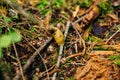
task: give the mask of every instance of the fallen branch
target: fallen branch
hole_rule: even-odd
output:
[[[58,67],[53,66],[48,70],[48,74],[51,75],[56,72],[60,71],[60,69],[58,69]],[[42,73],[40,72],[37,77],[38,77],[39,80],[41,78],[47,76],[46,72],[47,74],[47,71],[43,72]],[[52,68],[55,67],[54,68],[54,69]],[[54,70],[50,70],[52,69]],[[48,78],[48,80],[49,80],[49,79]]]
[[[60,60],[64,63],[65,63],[67,59],[73,58],[74,57],[81,56],[85,54],[86,48],[85,42],[82,38],[76,27],[75,28],[74,23],[71,22],[72,26],[75,30],[77,34],[81,40],[82,43],[84,48],[81,53],[77,53],[69,56]]]
[[[110,39],[107,39],[106,44],[117,34],[120,32],[120,27],[113,35],[108,38]],[[120,25],[119,24],[119,26],[120,26]]]
[[[56,66],[59,67],[60,66],[60,62],[62,55],[64,44],[60,45],[60,47],[59,54]],[[65,40],[66,39],[70,26],[71,22],[70,24],[70,21],[68,21],[67,24],[64,35]],[[56,71],[53,75],[52,80],[56,80],[56,77],[57,73]]]
[[[17,60],[19,64],[20,72],[23,80],[25,80],[25,78],[22,66],[20,61],[16,47],[14,43],[13,44],[13,45],[15,52]]]
[[[27,61],[25,65],[23,67],[23,73],[25,73],[26,69],[31,65],[34,60],[35,57],[47,47],[47,45],[49,45],[53,38],[51,38],[47,41],[46,42],[46,43],[36,50],[33,54]],[[19,80],[21,77],[21,73],[19,73],[12,79],[15,80]]]
[[[61,59],[61,60],[64,64],[66,61],[67,60],[71,58],[79,56],[83,56],[85,54],[86,48],[84,40],[82,38],[82,42],[84,49],[83,48],[82,52],[74,54],[71,55],[65,58]]]

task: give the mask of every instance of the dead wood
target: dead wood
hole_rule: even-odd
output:
[[[48,46],[46,45],[49,45],[53,38],[49,38],[48,42],[47,40],[46,43],[36,50],[33,54],[27,61],[25,65],[23,67],[23,72],[25,73],[26,70],[31,64],[34,60],[35,57],[42,51]],[[19,80],[21,77],[21,73],[19,73],[12,79],[15,80]]]

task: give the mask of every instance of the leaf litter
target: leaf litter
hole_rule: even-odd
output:
[[[120,7],[119,0],[109,0],[111,1],[103,0],[81,0],[82,4],[79,0],[73,0],[75,1],[70,0],[66,1],[67,0],[53,0],[55,1],[49,0],[32,0],[28,1],[24,0],[18,0],[14,1],[2,0],[0,3],[1,4],[0,9],[0,22],[1,20],[0,27],[0,35],[4,34],[10,30],[18,29],[22,36],[21,41],[12,45],[5,49],[0,48],[0,49],[4,54],[4,58],[0,60],[1,64],[0,65],[0,74],[2,74],[2,77],[0,77],[0,80],[28,80],[85,80],[120,80],[120,68],[119,61],[119,57],[113,60],[109,59],[109,56],[117,56],[120,52],[120,37],[119,39],[120,31],[119,32],[120,25],[119,21],[120,15],[120,10],[119,12]],[[64,35],[66,35],[66,40],[62,39],[62,49],[60,48],[61,44],[59,46],[57,41],[61,39],[60,37],[56,38],[54,35],[58,35],[58,34]],[[49,32],[50,26],[54,26],[56,30],[60,30],[54,34]],[[66,28],[68,25],[70,29],[66,30]],[[18,54],[18,58],[16,58],[15,54]],[[20,58],[20,64],[18,61]],[[7,65],[9,67],[3,67]],[[5,71],[9,68],[9,71]],[[66,24],[69,22],[69,25]],[[59,63],[59,66],[56,64]],[[54,76],[52,75],[57,74]],[[57,54],[60,53],[60,55]],[[54,38],[55,37],[55,41]]]

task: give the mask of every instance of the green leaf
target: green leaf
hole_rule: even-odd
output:
[[[40,15],[45,15],[46,14],[51,10],[47,9],[45,9],[41,11]]]
[[[26,64],[26,61],[22,61],[21,64],[24,64],[22,65]]]
[[[39,3],[38,8],[40,9],[44,9],[46,5],[47,6],[49,4],[48,1],[44,0],[41,1],[43,2]]]
[[[120,55],[113,55],[109,56],[109,59],[111,60],[120,59]]]
[[[118,55],[112,55],[108,57],[110,58],[108,59],[113,60],[114,63],[120,66],[120,54]]]
[[[4,17],[0,15],[0,19],[2,19]]]
[[[2,35],[2,37],[0,39],[0,46],[1,48],[5,48],[9,46],[11,43],[11,37],[8,35]]]
[[[109,1],[103,1],[101,0],[100,4],[99,5],[102,15],[103,15],[104,17],[107,12],[111,13],[115,10],[114,9]]]
[[[34,32],[38,30],[34,27],[33,27],[29,30],[32,32]]]
[[[70,80],[74,80],[73,76],[68,79]]]
[[[116,56],[109,56],[110,61],[111,60],[115,60],[116,58]]]
[[[2,48],[0,46],[0,58],[2,58],[3,57]]]
[[[113,62],[118,65],[120,66],[120,60],[114,60]]]
[[[85,7],[86,8],[90,7],[90,6],[92,2],[92,0],[82,0],[79,2],[81,7]]]
[[[21,33],[16,32],[12,32],[9,34],[11,38],[11,41],[15,42],[19,42],[22,38],[23,37],[19,34]]]
[[[13,20],[11,18],[7,17],[6,20],[7,22],[11,22]]]
[[[101,42],[102,40],[102,39],[95,36],[92,36],[90,37],[91,41],[96,42]]]
[[[53,6],[59,8],[63,5],[63,0],[54,0],[53,2]]]
[[[2,27],[0,25],[0,34],[2,31]]]

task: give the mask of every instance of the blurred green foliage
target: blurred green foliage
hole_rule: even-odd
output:
[[[0,58],[4,57],[3,56],[2,49],[5,48],[9,47],[12,43],[19,42],[21,39],[22,38],[19,32],[15,31],[14,32],[10,32],[6,34],[3,34],[0,38]]]
[[[93,0],[81,0],[77,3],[79,3],[81,7],[85,7],[86,8],[90,7],[91,4]]]
[[[113,60],[114,63],[120,66],[120,54],[118,55],[112,55],[108,57],[110,58],[108,59]]]
[[[101,0],[100,4],[99,5],[100,11],[101,9],[101,13],[104,17],[105,14],[109,12],[110,13],[112,13],[114,9],[109,1],[107,1]]]
[[[45,7],[50,3],[46,0],[42,0],[38,5],[38,8],[42,10],[46,8]]]
[[[55,8],[62,8],[64,3],[64,0],[53,0],[52,6]]]

